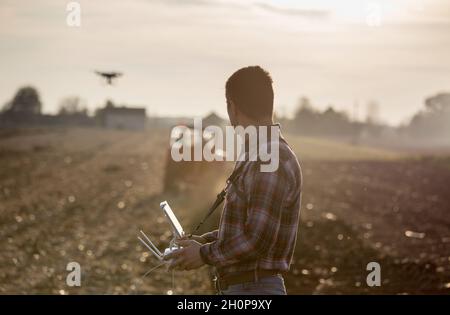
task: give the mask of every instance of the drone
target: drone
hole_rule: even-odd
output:
[[[119,77],[120,77],[124,74],[120,72],[107,72],[95,71],[95,73],[105,79],[107,84],[109,85],[113,85],[113,80],[118,78]]]

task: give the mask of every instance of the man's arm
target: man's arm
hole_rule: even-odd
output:
[[[200,251],[201,256],[205,263],[219,267],[228,265],[259,256],[267,252],[273,242],[273,238],[279,230],[283,196],[286,188],[285,177],[282,175],[281,168],[275,172],[261,172],[257,168],[252,168],[253,172],[249,172],[248,176],[254,176],[253,184],[250,190],[251,195],[249,201],[247,212],[247,218],[244,229],[241,233],[230,239],[224,240],[219,239],[201,246]]]
[[[217,240],[218,236],[218,229],[208,232],[200,236],[205,240],[205,243],[213,242]]]

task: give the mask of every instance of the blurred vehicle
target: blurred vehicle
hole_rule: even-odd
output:
[[[214,187],[218,180],[222,180],[227,175],[227,163],[225,160],[225,152],[214,147],[211,151],[214,157],[214,161],[208,161],[204,160],[203,155],[201,161],[194,161],[194,149],[197,145],[203,150],[205,144],[213,138],[214,134],[203,129],[201,133],[191,125],[181,125],[173,128],[170,137],[170,146],[167,153],[166,158],[164,182],[164,192],[176,192],[185,191],[191,188],[194,188],[202,183],[207,182],[211,183],[210,187]],[[188,161],[183,160],[179,161],[175,161],[172,157],[171,152],[172,148],[177,151],[183,154],[185,149],[190,150],[190,155],[191,159]]]

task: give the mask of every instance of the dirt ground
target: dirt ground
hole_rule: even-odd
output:
[[[140,228],[152,235],[161,249],[170,241],[169,228],[158,206],[160,201],[169,200],[187,231],[195,224],[221,187],[222,178],[210,178],[178,194],[162,192],[168,141],[168,130],[148,132],[107,131],[98,129],[31,129],[0,133],[0,293],[101,294],[199,294],[212,293],[209,267],[204,267],[196,271],[169,273],[162,267],[143,277],[158,262],[146,252],[137,239]],[[448,159],[408,157],[361,148],[331,145],[309,139],[302,141],[292,140],[293,147],[302,159],[304,186],[301,221],[296,253],[291,270],[285,277],[289,294],[431,293],[446,294],[450,293],[450,164]],[[72,289],[66,285],[66,265],[73,260],[81,264],[82,287]],[[369,288],[366,283],[366,264],[373,261],[381,265],[382,286]],[[339,159],[332,153],[345,152]],[[324,159],[327,149],[332,159]],[[214,227],[214,219],[207,224]]]

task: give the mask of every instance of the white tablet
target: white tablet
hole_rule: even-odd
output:
[[[160,203],[160,206],[163,211],[165,215],[168,219],[173,229],[176,234],[176,236],[180,238],[184,236],[184,231],[175,215],[170,207],[167,202],[168,201],[164,201]]]

